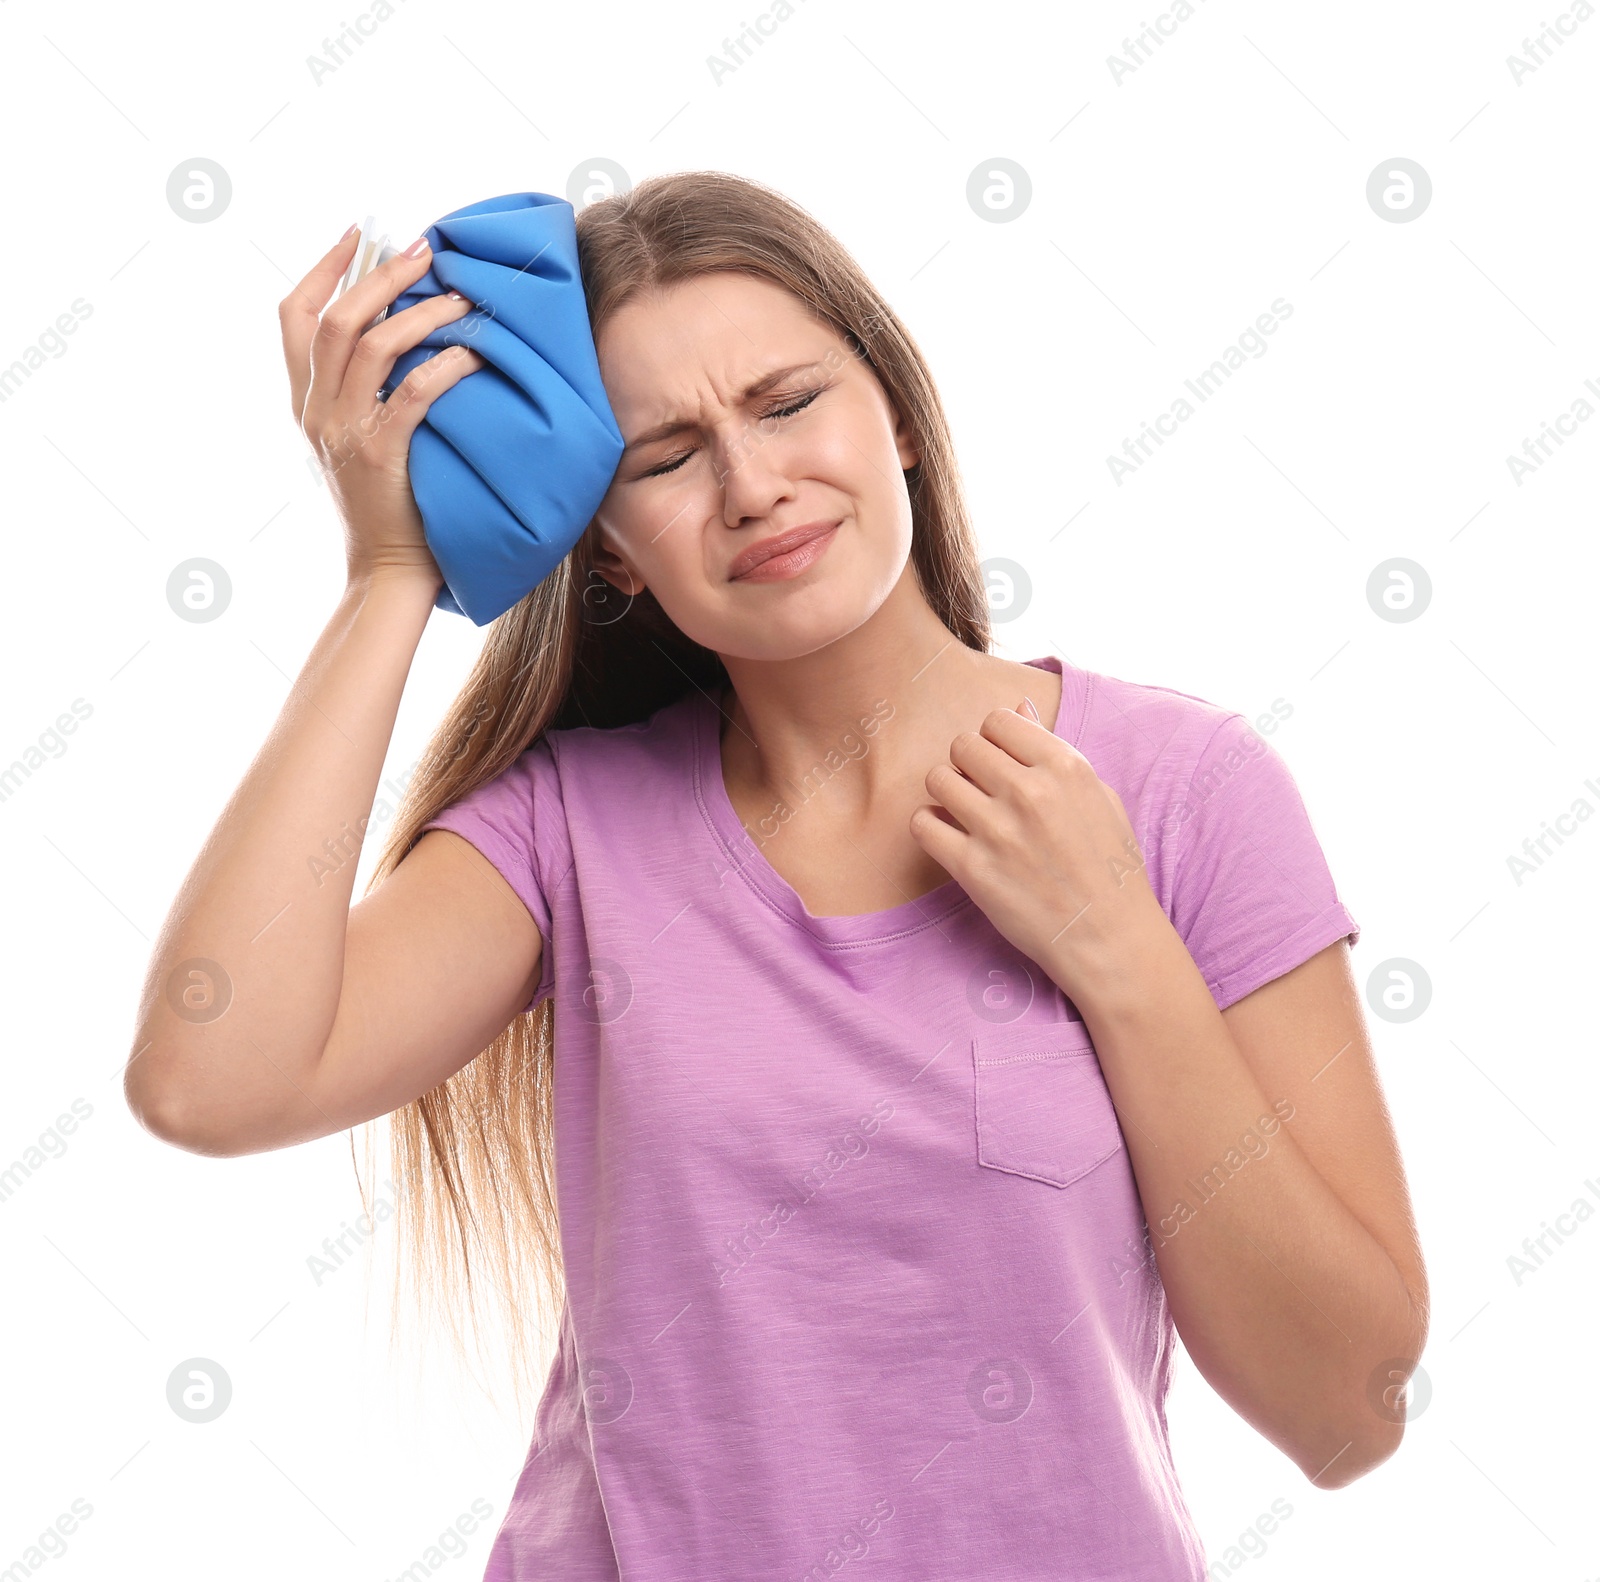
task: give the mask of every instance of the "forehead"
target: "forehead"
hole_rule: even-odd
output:
[[[839,363],[840,335],[790,292],[768,280],[726,271],[699,276],[632,299],[609,317],[595,341],[602,378],[619,423],[653,422],[697,411],[707,395],[731,402],[744,387],[775,367],[831,357]]]

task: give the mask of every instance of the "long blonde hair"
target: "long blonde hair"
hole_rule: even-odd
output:
[[[990,646],[989,607],[946,418],[931,373],[909,333],[840,243],[807,213],[771,188],[725,172],[700,171],[658,175],[582,209],[576,219],[583,286],[594,334],[630,298],[710,271],[739,271],[785,288],[850,342],[909,425],[921,459],[905,474],[913,521],[911,557],[923,596],[957,640],[984,653]],[[554,996],[513,1020],[488,1048],[439,1086],[388,1117],[400,1256],[414,1267],[422,1307],[436,1303],[459,1348],[460,1295],[474,1314],[473,1265],[482,1258],[507,1322],[519,1398],[526,1379],[530,1327],[545,1335],[565,1296],[554,1177]],[[599,526],[592,520],[577,545],[538,587],[490,625],[470,676],[420,758],[366,892],[381,886],[435,814],[502,772],[548,730],[580,726],[611,727],[638,721],[694,688],[713,691],[728,677],[719,655],[682,635],[648,590],[627,602],[592,566]]]

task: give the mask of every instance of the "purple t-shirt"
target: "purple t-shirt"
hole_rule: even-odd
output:
[[[531,1447],[485,1572],[486,1582],[830,1578],[853,1559],[877,1582],[982,1578],[1199,1582],[1206,1562],[1171,1460],[1165,1411],[1175,1335],[1117,1114],[1080,1013],[1042,970],[1008,943],[955,881],[877,914],[812,917],[742,826],[723,786],[716,705],[698,690],[625,728],[554,730],[431,823],[472,841],[524,901],[546,941],[534,1005],[554,993],[557,1188],[568,1297]],[[1063,676],[1057,730],[1123,799],[1155,893],[1223,1008],[1359,928],[1340,900],[1290,770],[1244,716],[1179,692],[1077,669],[1052,656],[1028,662]],[[793,816],[896,723],[886,700],[796,789]]]

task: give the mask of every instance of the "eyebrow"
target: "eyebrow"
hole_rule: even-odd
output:
[[[746,387],[738,401],[742,405],[768,392],[794,374],[816,366],[816,361],[809,361],[770,371]],[[651,444],[699,426],[694,420],[670,419],[641,433],[625,445],[624,456]]]

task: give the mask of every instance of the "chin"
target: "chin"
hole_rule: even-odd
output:
[[[725,656],[772,662],[800,658],[818,651],[849,635],[872,617],[879,605],[852,599],[841,608],[841,601],[826,589],[809,590],[821,596],[809,599],[779,598],[757,619],[748,618],[714,627],[693,635],[695,641]]]

